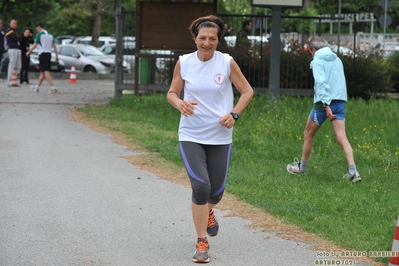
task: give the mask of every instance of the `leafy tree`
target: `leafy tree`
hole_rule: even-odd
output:
[[[115,10],[115,0],[80,0],[76,1],[62,0],[55,4],[55,13],[58,15],[50,20],[53,27],[59,29],[59,34],[66,34],[78,36],[87,35],[92,36],[92,44],[97,47],[98,41],[98,37],[101,35],[109,35],[114,33],[115,27],[115,23],[113,17]],[[102,31],[102,24],[103,20],[107,21],[107,27],[105,27],[106,31]]]
[[[59,0],[55,1],[51,0],[40,0],[36,1],[22,0],[4,0],[0,2],[0,17],[3,21],[6,28],[9,22],[12,18],[18,20],[18,32],[22,32],[23,28],[28,27],[34,29],[36,23],[40,21],[44,23],[46,28],[55,36],[62,35],[84,36],[89,35],[96,41],[100,35],[110,35],[115,33],[115,8],[119,3],[125,6],[129,9],[134,9],[135,5],[135,0]]]
[[[73,35],[77,36],[88,35],[93,36],[94,42],[96,37],[102,35],[110,35],[115,33],[115,7],[120,4],[127,10],[135,10],[135,6],[136,0],[37,0],[33,1],[27,0],[2,0],[0,3],[0,17],[3,21],[6,28],[10,19],[18,19],[19,33],[26,27],[33,28],[38,21],[43,21],[47,29],[55,35]],[[338,11],[338,0],[304,0],[304,7],[297,9],[288,9],[284,10],[284,15],[293,14],[301,15],[324,14],[336,14]],[[227,14],[264,14],[264,8],[252,8],[250,0],[218,0],[218,13]],[[342,0],[342,13],[373,12],[377,18],[383,14],[383,10],[378,0]],[[388,29],[388,32],[399,31],[399,1],[395,1],[394,6],[389,9],[388,13],[393,19],[392,23]],[[382,32],[382,27],[379,26],[374,30]]]
[[[0,2],[0,16],[3,21],[4,27],[7,28],[10,20],[15,19],[18,21],[18,28],[21,33],[25,27],[33,29],[38,21],[38,19],[46,23],[47,14],[51,12],[53,5],[53,1],[49,0],[34,1],[14,0],[4,0]],[[40,16],[37,15],[40,14]]]
[[[252,10],[252,7],[249,0],[219,0],[218,3],[218,12],[220,13],[235,14],[240,14],[242,15],[247,14],[251,14]]]
[[[353,13],[372,12],[377,19],[384,14],[384,11],[380,4],[380,1],[374,0],[342,0],[341,7],[341,13]],[[319,14],[329,14],[333,15],[338,13],[338,0],[318,0],[312,1],[315,7],[319,12]],[[390,32],[396,31],[394,30],[399,27],[399,2],[395,0],[394,6],[389,9],[387,13],[392,17],[393,21],[387,30]],[[375,32],[382,32],[382,28],[378,23]],[[360,29],[363,31],[366,29]]]

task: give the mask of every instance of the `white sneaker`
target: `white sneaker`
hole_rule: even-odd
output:
[[[351,183],[356,183],[362,181],[362,179],[359,173],[357,171],[352,175],[348,173],[343,176],[343,178],[347,180],[353,182]]]
[[[302,172],[300,169],[300,163],[298,159],[296,158],[295,158],[293,163],[287,165],[286,167],[287,171],[291,174],[303,174],[306,172]]]
[[[35,92],[39,92],[39,86],[37,85],[33,85],[35,86],[31,86],[31,89]]]

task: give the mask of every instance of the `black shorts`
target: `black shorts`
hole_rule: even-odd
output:
[[[50,71],[51,65],[51,53],[41,53],[39,56],[39,62],[40,72],[49,71]]]

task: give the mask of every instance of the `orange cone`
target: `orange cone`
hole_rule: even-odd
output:
[[[392,248],[392,253],[394,253],[394,255],[390,257],[389,266],[394,266],[399,265],[399,217],[398,220],[395,232],[394,237]]]
[[[72,64],[70,78],[69,83],[71,84],[75,84],[77,83],[76,76],[75,66],[73,65]]]
[[[18,87],[18,83],[17,78],[16,68],[15,67],[12,74],[11,85],[11,86],[16,87]]]

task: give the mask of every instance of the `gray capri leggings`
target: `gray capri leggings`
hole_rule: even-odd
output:
[[[185,165],[192,187],[192,202],[198,205],[203,205],[208,203],[217,204],[222,198],[225,188],[227,173],[232,151],[232,144],[222,145],[206,145],[192,142],[182,141],[179,144],[180,154]]]

